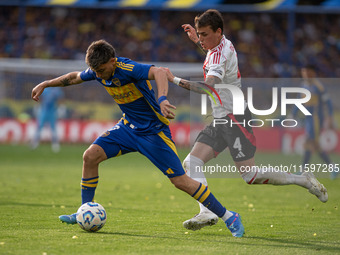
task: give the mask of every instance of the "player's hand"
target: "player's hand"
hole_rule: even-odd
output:
[[[191,40],[195,43],[198,43],[199,42],[199,38],[198,37],[195,29],[189,24],[183,24],[182,27],[187,34],[190,39]]]
[[[160,105],[161,111],[164,116],[165,117],[169,119],[174,119],[175,117],[175,113],[170,109],[176,109],[176,107],[170,104],[168,100],[163,100],[165,101],[162,101]]]
[[[40,84],[39,84],[33,88],[31,96],[33,100],[38,102],[39,101],[39,97],[43,92],[45,88],[41,82]]]
[[[163,67],[158,67],[165,72],[167,76],[169,82],[173,82],[174,77],[175,77],[172,73],[169,68]]]

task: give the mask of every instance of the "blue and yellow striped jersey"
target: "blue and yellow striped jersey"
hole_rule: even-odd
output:
[[[323,122],[326,116],[332,116],[333,114],[333,108],[332,103],[328,94],[324,86],[317,80],[315,80],[313,84],[308,84],[310,83],[304,82],[302,83],[302,87],[310,91],[311,95],[311,99],[306,103],[305,104],[306,109],[313,115],[310,116],[305,117],[307,118],[317,118],[320,125],[321,127],[323,124]],[[293,116],[297,115],[298,108],[295,106],[293,109]],[[326,107],[328,109],[325,109],[325,105]]]
[[[97,77],[95,72],[89,68],[81,73],[80,77],[84,81],[96,80],[101,83],[119,106],[123,113],[124,123],[128,123],[134,132],[141,134],[152,134],[159,133],[164,127],[169,125],[169,120],[164,117],[156,100],[154,91],[148,79],[148,75],[151,65],[147,65],[138,63],[126,58],[118,57],[116,62],[116,66],[113,74],[110,80],[104,80]]]
[[[317,115],[319,119],[320,123],[323,123],[325,116],[326,112],[325,111],[325,105],[327,108],[327,114],[331,117],[333,113],[333,109],[331,101],[328,94],[325,89],[323,85],[318,81],[315,81],[315,83],[309,85],[305,83],[302,87],[308,89],[311,93],[311,99],[307,102],[305,106],[306,106],[307,110],[309,110],[313,116]]]

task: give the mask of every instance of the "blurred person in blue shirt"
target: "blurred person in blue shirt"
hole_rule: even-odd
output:
[[[32,149],[36,149],[39,145],[41,137],[41,132],[43,128],[46,124],[49,124],[51,130],[52,144],[51,144],[53,152],[57,152],[60,150],[60,146],[56,126],[58,118],[58,101],[65,95],[60,87],[56,87],[54,88],[49,88],[45,89],[43,93],[41,98],[41,102],[37,114],[37,129],[33,138],[31,145]]]

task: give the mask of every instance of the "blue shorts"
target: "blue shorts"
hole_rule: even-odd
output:
[[[175,145],[171,138],[171,134],[169,128],[164,128],[164,130],[156,134],[144,135],[136,135],[129,126],[129,124],[125,125],[121,121],[112,128],[108,130],[95,140],[93,143],[102,147],[108,158],[116,157],[131,152],[135,152],[137,151],[144,155],[169,178],[184,175],[185,173],[177,153]]]

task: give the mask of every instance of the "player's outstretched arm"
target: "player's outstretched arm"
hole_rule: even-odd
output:
[[[182,27],[187,34],[190,40],[194,42],[200,49],[202,52],[202,53],[206,54],[207,52],[207,50],[204,50],[200,43],[200,42],[195,29],[189,24],[183,24]]]
[[[149,73],[149,77],[147,77],[151,80],[155,80],[156,82],[157,87],[158,91],[158,102],[160,106],[162,114],[167,118],[170,119],[174,119],[175,115],[175,114],[172,110],[172,109],[176,109],[176,107],[170,104],[168,100],[167,101],[168,87],[168,80],[166,72],[164,69],[165,68],[151,67]]]
[[[205,81],[206,82],[190,81],[177,77],[175,77],[172,73],[169,68],[161,67],[161,69],[165,70],[168,80],[169,81],[183,88],[202,94],[208,94],[207,91],[211,92],[213,89],[215,84],[220,84],[223,82],[218,77],[214,76],[208,76]]]
[[[44,81],[33,88],[31,96],[33,100],[38,101],[39,101],[39,97],[43,92],[45,88],[50,87],[64,87],[68,86],[82,83],[83,81],[80,77],[80,72],[71,72],[69,73],[61,76],[54,79]]]
[[[212,76],[208,76],[205,81],[206,82],[202,82],[190,81],[176,77],[174,77],[173,82],[174,83],[179,86],[189,90],[194,91],[201,94],[208,94],[207,91],[211,92],[216,84],[220,84],[222,83],[220,79],[218,77]]]

